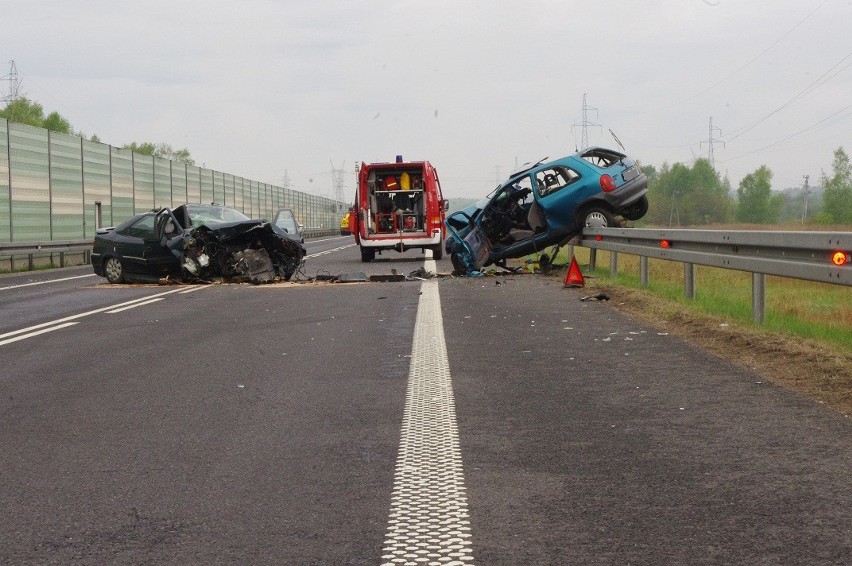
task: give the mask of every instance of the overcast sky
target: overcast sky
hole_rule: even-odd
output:
[[[7,75],[14,59],[24,95],[67,118],[77,130],[111,145],[150,141],[188,149],[199,165],[280,186],[286,171],[293,188],[332,197],[332,167],[345,167],[345,200],[352,200],[355,163],[393,160],[398,153],[410,160],[430,160],[438,169],[446,197],[482,197],[519,164],[547,156],[554,158],[574,152],[582,141],[583,98],[586,93],[589,144],[617,148],[609,130],[615,132],[633,158],[657,166],[709,156],[712,118],[716,169],[736,187],[743,176],[766,164],[774,173],[773,189],[802,185],[805,174],[817,185],[822,171],[830,172],[835,148],[852,149],[852,0],[771,0],[423,1],[244,1],[0,0],[0,75]],[[0,92],[7,95],[9,82],[2,82]]]

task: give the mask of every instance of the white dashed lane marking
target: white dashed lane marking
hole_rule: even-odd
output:
[[[382,553],[382,564],[387,566],[406,565],[473,565],[470,526],[454,402],[441,314],[437,281],[425,281],[423,285],[417,313],[402,430],[400,449],[396,465],[389,523]]]

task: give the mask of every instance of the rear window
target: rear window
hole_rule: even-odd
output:
[[[610,150],[595,148],[587,151],[582,154],[581,157],[590,163],[600,168],[608,168],[627,156],[626,155]]]

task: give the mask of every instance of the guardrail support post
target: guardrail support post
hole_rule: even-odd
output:
[[[616,278],[618,273],[617,266],[618,261],[617,252],[611,251],[610,254],[610,278]]]
[[[691,263],[684,263],[684,288],[685,298],[690,299],[690,300],[695,298],[695,264]]]
[[[596,251],[598,251],[594,248],[589,249],[589,271],[594,271],[596,268]]]
[[[765,283],[765,274],[759,273],[752,273],[752,301],[753,321],[758,324],[763,324],[765,321],[765,306],[766,302]]]
[[[649,270],[648,266],[649,264],[647,256],[640,256],[639,260],[640,262],[640,285],[643,287],[647,287],[649,283]]]
[[[34,254],[30,253],[29,255],[28,253],[28,270],[33,272],[34,268]]]
[[[65,267],[65,254],[64,252],[60,252],[59,254],[60,260],[60,267]]]

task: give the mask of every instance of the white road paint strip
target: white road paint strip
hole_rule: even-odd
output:
[[[178,292],[181,294],[186,294],[197,291],[202,289],[209,288],[209,286],[198,285]]]
[[[320,240],[311,239],[307,239],[306,244],[311,244],[344,239],[351,239],[354,237],[350,236],[340,236],[328,238],[318,239]]]
[[[42,334],[50,332],[78,324],[77,322],[66,322],[66,323],[32,332],[4,340],[0,340],[0,346],[22,340]]]
[[[436,262],[433,258],[433,254],[432,250],[426,250],[426,259],[424,263],[424,270],[427,272],[437,274],[437,266]]]
[[[312,254],[305,256],[305,258],[312,258],[328,254],[345,249],[355,246],[355,243],[335,248]]]
[[[24,284],[14,285],[4,287],[0,287],[0,291],[5,290],[27,287],[40,285],[59,282],[91,277],[95,276],[94,272],[92,274],[54,279],[44,281],[34,282]]]
[[[0,340],[20,334],[25,333],[38,329],[56,325],[113,309],[143,301],[149,300],[152,298],[162,296],[182,291],[180,289],[173,290],[120,303],[116,305],[112,305],[51,321],[35,325],[14,331],[8,332],[0,335]]]
[[[390,516],[381,562],[383,566],[409,565],[416,566],[425,565],[456,566],[473,564],[471,537],[455,411],[440,305],[437,281],[427,281],[422,284],[414,335],[407,394],[402,426],[401,444],[396,465]]]
[[[158,297],[142,302],[137,303],[119,308],[113,310],[105,311],[109,314],[113,314],[122,312],[131,309],[138,307],[143,306],[154,303],[160,301],[164,299],[163,297]]]

